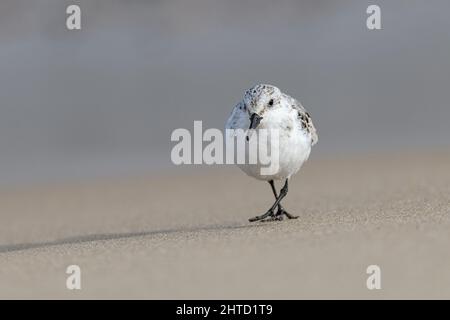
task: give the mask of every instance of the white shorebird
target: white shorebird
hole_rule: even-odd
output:
[[[318,140],[317,133],[309,114],[303,106],[295,99],[281,92],[277,87],[267,84],[259,84],[246,91],[243,99],[234,108],[226,124],[226,129],[242,129],[247,130],[256,129],[278,130],[279,138],[278,146],[279,156],[278,172],[266,175],[261,174],[261,169],[265,164],[258,162],[254,164],[238,164],[239,168],[248,175],[260,180],[269,182],[276,200],[267,212],[259,216],[249,219],[249,222],[282,220],[284,216],[293,219],[299,218],[284,210],[280,203],[288,192],[288,180],[299,170],[310,155],[312,145],[316,144]],[[286,180],[278,196],[273,180]]]

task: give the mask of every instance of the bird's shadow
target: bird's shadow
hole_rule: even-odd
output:
[[[236,225],[215,225],[191,228],[178,228],[148,231],[124,233],[95,234],[89,235],[72,237],[51,241],[47,241],[32,243],[23,243],[8,245],[0,245],[0,253],[14,252],[38,248],[43,248],[62,245],[73,244],[80,244],[95,241],[113,240],[118,239],[123,239],[146,236],[154,236],[162,234],[167,234],[186,233],[199,231],[232,230],[252,228],[256,227],[257,224],[246,225],[238,224]]]

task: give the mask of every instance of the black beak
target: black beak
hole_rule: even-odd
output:
[[[262,117],[255,113],[253,113],[250,118],[250,123],[249,130],[252,129],[256,129],[260,123],[263,118],[264,117]],[[248,141],[249,141],[249,137],[247,134],[246,139]]]
[[[263,118],[258,115],[259,114],[253,113],[250,118],[250,124],[249,129],[256,129],[260,123]]]

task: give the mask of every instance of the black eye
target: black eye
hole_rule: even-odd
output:
[[[273,106],[274,101],[272,100],[274,99],[271,99],[268,104],[270,105],[268,106]]]

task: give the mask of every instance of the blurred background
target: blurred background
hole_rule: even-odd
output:
[[[259,82],[271,83],[300,100],[311,113],[319,132],[320,141],[314,152],[317,156],[416,149],[448,149],[450,142],[450,89],[450,2],[446,0],[341,1],[321,0],[296,1],[247,0],[243,1],[185,0],[149,1],[119,0],[1,0],[0,5],[0,186],[6,186],[145,173],[174,168],[170,161],[171,133],[176,128],[193,128],[193,120],[203,120],[203,128],[222,128],[232,108],[241,98],[244,90]],[[77,31],[66,30],[66,6],[77,3],[82,9],[82,29]],[[370,3],[381,6],[382,31],[371,31],[366,28],[366,9]]]

